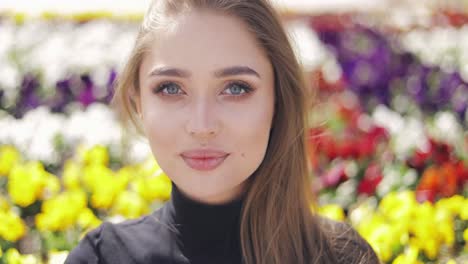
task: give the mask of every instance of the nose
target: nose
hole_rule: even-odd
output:
[[[214,137],[218,135],[221,127],[220,121],[217,116],[217,112],[213,103],[206,99],[202,99],[192,104],[194,105],[190,108],[190,112],[186,127],[186,131],[192,136],[200,140],[207,140]]]

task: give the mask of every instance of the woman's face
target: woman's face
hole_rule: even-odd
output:
[[[266,152],[274,110],[274,74],[270,62],[245,25],[235,17],[209,12],[198,12],[189,13],[177,18],[165,29],[157,32],[156,36],[143,60],[139,73],[140,89],[138,108],[141,115],[144,131],[149,141],[153,154],[161,167],[182,192],[197,201],[212,204],[224,203],[236,198],[245,190],[245,182],[260,165]]]

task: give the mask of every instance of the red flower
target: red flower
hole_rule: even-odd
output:
[[[455,173],[457,176],[457,181],[458,179],[457,185],[459,186],[463,186],[468,180],[468,166],[462,161],[457,161],[454,166],[455,166]]]
[[[378,140],[382,139],[385,140],[389,139],[389,135],[386,129],[382,127],[376,126],[374,126],[369,133],[368,133],[370,137],[374,140]]]
[[[361,158],[366,157],[371,155],[375,152],[376,142],[373,138],[368,136],[368,137],[363,138],[361,139],[356,143],[358,151],[358,157]]]
[[[434,140],[430,139],[431,147],[433,151],[432,153],[434,161],[439,165],[447,162],[451,160],[452,158],[453,148],[447,144],[446,143],[438,142]]]
[[[358,187],[358,193],[362,194],[366,194],[370,196],[375,194],[375,191],[379,183],[382,181],[383,177],[380,167],[376,164],[371,164],[366,170],[363,178]]]
[[[429,149],[425,151],[417,150],[413,155],[407,162],[408,165],[414,168],[419,169],[423,169],[428,162],[433,161],[436,165],[441,165],[450,161],[453,160],[453,148],[445,143],[439,142],[435,140],[430,138],[429,141]]]
[[[347,180],[348,176],[345,171],[345,167],[344,164],[339,164],[320,177],[322,184],[325,188],[334,187],[338,185],[340,183]]]
[[[416,193],[416,200],[420,203],[422,203],[426,201],[434,202],[437,194],[436,191],[432,190],[417,190]]]
[[[355,142],[354,142],[350,140],[348,141],[342,141],[338,147],[338,155],[344,159],[351,158],[355,157],[357,151]]]
[[[423,151],[417,150],[413,155],[407,162],[407,164],[411,167],[418,169],[422,169],[431,156],[431,151]]]

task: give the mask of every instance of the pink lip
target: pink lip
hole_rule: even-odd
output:
[[[188,166],[194,169],[203,171],[212,170],[219,166],[227,157],[229,153],[217,150],[211,149],[197,149],[180,153],[185,162]]]

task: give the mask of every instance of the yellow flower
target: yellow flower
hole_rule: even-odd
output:
[[[109,162],[109,155],[106,147],[101,145],[97,145],[90,148],[92,149],[87,150],[82,153],[82,160],[84,164],[91,165],[98,165],[107,166]]]
[[[44,190],[42,194],[42,199],[46,199],[52,197],[60,192],[61,186],[60,182],[57,176],[54,175],[49,173],[47,173],[45,174],[44,185]]]
[[[468,228],[466,228],[463,233],[463,237],[466,243],[467,242],[468,244]]]
[[[392,251],[396,244],[397,246],[399,241],[393,236],[393,230],[391,226],[383,221],[383,219],[378,216],[374,216],[372,220],[360,226],[358,230],[362,236],[366,239],[376,252],[380,258],[384,261],[388,261],[392,256],[393,252]]]
[[[434,205],[428,202],[420,204],[416,201],[414,193],[411,191],[391,192],[383,198],[376,211],[372,210],[372,205],[368,203],[364,203],[350,212],[350,219],[353,224],[361,235],[365,238],[374,249],[380,258],[385,261],[395,258],[394,263],[418,263],[417,258],[409,257],[410,252],[420,252],[428,258],[432,260],[436,260],[443,245],[452,246],[455,242],[455,217],[458,215],[463,218],[465,202],[468,200],[463,197],[458,195],[448,198],[441,199]],[[403,254],[396,256],[391,255],[398,249],[406,246],[407,251]],[[408,249],[413,247],[412,251]]]
[[[146,201],[150,202],[156,200],[156,199],[164,201],[169,199],[171,192],[172,187],[170,179],[161,171],[163,170],[158,170],[155,174],[147,177],[142,176],[134,180],[134,183],[132,184],[132,188],[143,197]]]
[[[468,220],[468,198],[465,198],[462,204],[459,209],[460,211],[460,218],[465,221]]]
[[[439,252],[440,245],[439,244],[437,240],[431,237],[422,239],[421,237],[413,237],[409,240],[411,244],[416,246],[421,249],[426,256],[431,260],[435,260]]]
[[[350,218],[353,225],[360,234],[372,247],[381,260],[386,261],[390,260],[393,254],[393,248],[399,245],[400,240],[399,235],[395,235],[396,230],[388,223],[385,216],[377,212],[373,211],[373,207],[369,199],[369,201],[363,203],[358,207],[354,209],[350,212]]]
[[[10,205],[5,197],[1,194],[0,195],[0,212],[2,211],[6,211],[10,209]]]
[[[126,189],[129,182],[135,178],[135,174],[137,174],[134,167],[130,166],[126,166],[121,168],[116,172],[117,184],[117,186],[118,190],[122,191]]]
[[[435,214],[435,210],[432,205],[428,202],[424,202],[415,208],[414,213],[414,218],[410,227],[410,231],[418,237],[423,238],[434,238],[437,234],[437,229],[433,227],[436,225],[434,220]]]
[[[27,17],[27,14],[25,13],[19,12],[15,12],[13,16],[15,23],[19,25],[23,24]]]
[[[129,191],[125,191],[120,193],[117,198],[115,203],[112,209],[112,214],[118,214],[128,218],[136,218],[148,213],[149,209],[148,205],[145,201],[141,196],[134,192]]]
[[[21,157],[19,152],[12,146],[0,146],[0,176],[7,176],[15,165],[15,164],[19,163]]]
[[[81,212],[86,208],[86,195],[83,191],[77,190],[72,191],[66,191],[46,201],[42,204],[41,213],[36,215],[36,225],[39,230],[43,231],[47,230],[56,231],[63,231],[75,224],[77,221]]]
[[[392,192],[386,195],[382,200],[379,205],[378,210],[385,216],[394,221],[404,221],[408,220],[412,218],[412,214],[417,204],[414,193],[410,191],[405,191],[403,192]]]
[[[419,253],[419,249],[418,248],[414,246],[410,246],[406,251],[404,254],[400,254],[392,263],[393,264],[423,264],[422,262],[417,259]]]
[[[77,222],[83,229],[92,228],[96,227],[101,224],[102,221],[95,216],[93,212],[88,208],[86,208],[82,210],[78,217]]]
[[[114,200],[120,190],[119,187],[122,186],[112,171],[108,168],[101,165],[93,165],[91,166],[85,167],[83,180],[85,184],[91,191],[91,203],[94,208],[108,209],[111,207]]]
[[[5,254],[6,263],[13,264],[22,264],[21,261],[21,256],[20,254],[16,248],[11,248],[7,250]]]
[[[466,200],[463,196],[459,195],[454,195],[453,197],[440,199],[435,205],[438,210],[447,210],[450,212],[450,216],[453,217],[460,214],[461,213],[460,209],[462,208],[464,203]]]
[[[0,223],[2,223],[0,226],[0,237],[1,237],[8,241],[15,242],[24,236],[26,232],[26,226],[22,219],[17,215],[11,211],[8,211],[4,212],[0,211]]]
[[[437,228],[439,232],[441,243],[445,243],[447,245],[452,246],[455,242],[455,228],[454,223],[452,219],[448,219],[445,221],[440,221]]]
[[[327,217],[334,220],[340,221],[344,221],[345,219],[345,215],[343,210],[339,205],[333,204],[329,204],[321,207],[319,209],[318,213],[323,216]]]
[[[361,204],[357,207],[352,209],[349,216],[351,222],[353,226],[357,226],[361,224],[364,221],[371,218],[375,213],[374,211],[374,207],[369,203],[366,202]]]
[[[29,206],[35,202],[38,198],[42,196],[44,187],[45,185],[47,172],[44,169],[43,165],[39,162],[30,162],[23,165],[17,165],[12,169],[8,183],[8,191],[13,202],[23,207]]]
[[[16,248],[10,248],[5,254],[6,263],[11,264],[35,264],[40,263],[40,260],[33,255],[29,254],[23,255],[20,254]]]
[[[157,162],[153,157],[150,157],[144,161],[139,167],[138,165],[138,175],[146,176],[150,176],[155,174],[155,173],[159,174],[159,172],[157,171],[161,170],[161,169]]]
[[[80,188],[80,178],[82,167],[76,163],[70,160],[68,160],[65,164],[64,166],[63,175],[62,177],[65,188],[69,190],[78,189]]]

